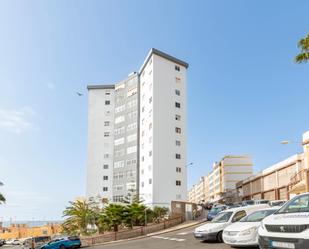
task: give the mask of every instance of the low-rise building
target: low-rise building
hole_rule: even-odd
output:
[[[240,181],[236,184],[237,192],[241,199],[245,200],[252,199],[282,200],[289,200],[292,196],[309,191],[309,179],[308,175],[309,161],[309,131],[303,134],[303,139],[302,143],[304,151],[303,153],[296,154],[267,168],[244,180]]]

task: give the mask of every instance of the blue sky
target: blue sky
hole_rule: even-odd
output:
[[[247,153],[253,156],[256,172],[302,150],[298,144],[283,146],[279,142],[284,139],[300,140],[301,134],[309,128],[308,101],[309,83],[309,65],[296,65],[292,60],[297,51],[297,41],[309,31],[308,1],[229,0],[195,1],[138,1],[130,0],[108,1],[21,1],[7,0],[0,2],[0,178],[6,185],[0,189],[8,199],[7,204],[0,206],[0,219],[59,219],[64,208],[68,201],[85,193],[85,177],[87,126],[87,96],[77,97],[75,91],[86,92],[86,84],[91,83],[112,83],[126,77],[130,72],[139,68],[150,48],[154,47],[187,61],[190,65],[188,72],[188,145],[188,161],[195,163],[189,170],[189,186],[211,170],[212,163],[227,154]]]

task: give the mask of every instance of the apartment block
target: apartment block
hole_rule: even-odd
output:
[[[213,164],[212,171],[206,176],[202,178],[199,183],[193,186],[188,192],[189,200],[196,203],[209,202],[222,201],[227,198],[227,193],[231,192],[236,190],[236,183],[243,179],[247,178],[253,174],[253,165],[251,157],[247,155],[228,155],[224,157],[219,161]],[[199,187],[201,184],[203,181],[203,188]],[[202,196],[204,198],[199,198]]]
[[[186,77],[187,63],[160,51],[155,49],[151,49],[139,71],[131,74],[126,79],[111,85],[88,85],[89,97],[88,160],[87,165],[87,197],[99,196],[111,202],[121,202],[126,195],[134,192],[140,195],[146,204],[153,205],[170,206],[171,200],[186,200],[186,181],[187,177],[186,166]],[[109,91],[108,96],[105,91]]]

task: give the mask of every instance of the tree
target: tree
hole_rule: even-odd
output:
[[[298,63],[305,63],[309,61],[309,32],[306,37],[301,39],[298,43],[298,47],[299,47],[301,51],[295,58],[295,62]]]
[[[145,212],[147,207],[143,204],[142,204],[137,201],[135,201],[130,204],[126,206],[125,211],[125,223],[130,227],[144,225],[145,223]]]
[[[63,224],[62,223],[63,230],[69,234],[72,234],[85,235],[89,234],[88,230],[88,226],[91,225],[93,226],[95,222],[95,212],[91,204],[93,204],[86,201],[77,201],[75,202],[70,202],[70,206],[66,208],[63,212],[63,217],[67,217]]]
[[[116,204],[112,204],[112,203],[108,205],[103,209],[103,218],[102,218],[109,226],[109,227],[113,228],[113,229],[116,233],[118,230],[119,225],[121,225],[125,219],[125,207],[122,205]]]
[[[165,207],[155,206],[153,209],[153,214],[155,218],[160,218],[165,215],[168,214],[169,210],[167,207]]]
[[[5,202],[6,200],[3,194],[1,192],[0,194],[0,204]],[[3,184],[4,183],[0,182],[0,186],[3,186]]]

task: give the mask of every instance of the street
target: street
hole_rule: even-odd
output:
[[[119,242],[114,243],[105,245],[95,246],[91,247],[94,249],[100,249],[98,248],[107,249],[124,249],[122,248],[131,249],[188,249],[186,248],[193,249],[205,248],[210,249],[226,249],[231,247],[223,243],[211,242],[204,242],[196,240],[193,236],[193,231],[196,227],[191,227],[180,230],[149,237],[150,238],[146,238],[129,241]]]

